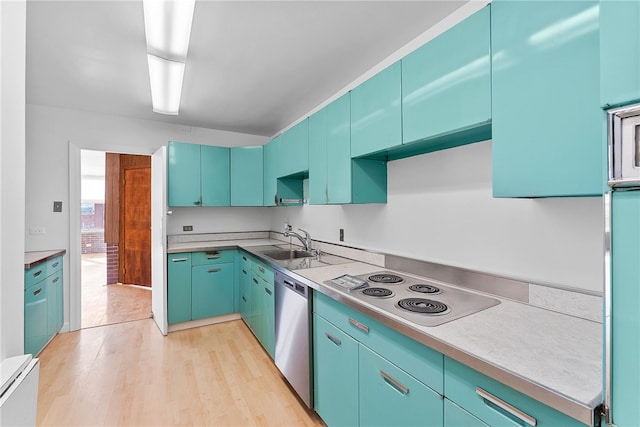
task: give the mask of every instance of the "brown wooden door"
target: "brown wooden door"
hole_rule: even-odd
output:
[[[151,286],[151,217],[150,213],[151,203],[151,167],[140,167],[128,168],[124,165],[122,175],[121,215],[120,238],[120,283],[135,284],[145,286]]]

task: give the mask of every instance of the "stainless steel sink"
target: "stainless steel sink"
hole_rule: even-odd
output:
[[[279,249],[275,250],[265,251],[261,253],[266,256],[275,260],[288,260],[302,258],[314,258],[317,256],[312,253],[300,250]]]

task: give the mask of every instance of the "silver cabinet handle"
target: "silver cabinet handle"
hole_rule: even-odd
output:
[[[188,261],[188,258],[175,258],[170,261],[174,262],[181,262]]]
[[[259,266],[258,268],[260,272],[264,273],[265,271],[265,269],[263,267]]]
[[[640,167],[640,125],[636,125],[635,128],[635,155],[634,157],[635,167]]]
[[[266,288],[265,287],[265,291],[268,295],[272,295],[272,291],[270,289]]]
[[[356,319],[349,318],[348,320],[351,324],[367,333],[369,333],[369,327],[355,320]]]
[[[255,284],[258,284],[259,283],[257,279],[254,278],[252,279]]]
[[[242,300],[245,302],[247,302],[246,297],[244,296],[242,296]]]
[[[40,288],[38,289],[32,293],[34,294],[32,295],[36,296],[41,293],[42,289],[43,288]]]
[[[385,372],[381,370],[380,369],[380,374],[387,384],[388,384],[401,393],[405,395],[409,394],[409,388],[405,386]]]
[[[244,261],[248,261],[247,260],[246,256],[244,256],[242,257]]]
[[[221,271],[221,268],[213,268],[215,269],[210,269],[206,272],[211,273],[216,273]]]
[[[221,258],[221,255],[214,255],[210,256],[205,257],[209,260],[213,259],[217,259]]]
[[[54,268],[58,266],[59,264],[59,262],[56,262],[52,264],[53,269]]]
[[[247,275],[246,269],[245,271],[243,268],[242,273],[245,275]]]
[[[33,277],[38,277],[42,272],[42,270],[38,270],[38,271],[33,273]]]
[[[485,404],[488,404],[492,408],[501,412],[506,413],[505,415],[515,417],[521,421],[531,426],[536,426],[537,422],[536,418],[530,416],[486,391],[479,387],[476,387],[476,393],[484,400]]]
[[[341,344],[341,340],[329,333],[330,332],[325,331],[325,334],[328,339],[338,346],[342,345]]]
[[[57,277],[53,279],[52,282],[52,283],[56,283],[59,279],[59,277]]]

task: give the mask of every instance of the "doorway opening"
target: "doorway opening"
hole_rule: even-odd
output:
[[[81,150],[81,207],[81,305],[80,328],[86,328],[143,319],[151,317],[151,253],[150,174],[151,156],[108,153],[103,151]]]

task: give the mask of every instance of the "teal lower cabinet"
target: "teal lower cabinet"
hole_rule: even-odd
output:
[[[62,256],[58,256],[45,262],[40,263],[25,271],[24,316],[24,350],[25,354],[37,355],[44,347],[60,330],[64,322],[63,279]]]
[[[640,203],[640,191],[615,191],[612,196],[611,263],[612,280],[611,295],[611,369],[612,377],[611,403],[612,422],[619,427],[634,427],[640,425],[640,349],[640,285]]]
[[[314,385],[314,405],[316,411],[327,425],[331,427],[350,427],[359,425],[358,368],[358,342],[317,314],[313,316]]]
[[[454,403],[445,398],[444,403],[444,426],[447,427],[490,427],[489,426]]]
[[[359,394],[360,426],[415,426],[419,425],[432,426],[443,426],[443,397],[407,373],[361,344],[359,350]]]
[[[168,256],[167,304],[168,310],[168,324],[173,324],[230,314],[235,312],[236,279],[234,274],[235,270],[235,250],[221,250],[217,251],[175,253]]]
[[[445,357],[445,397],[483,422],[491,426],[521,426],[533,426],[584,427],[584,424],[506,386],[452,359]]]
[[[274,270],[264,263],[240,250],[240,262],[239,277],[240,313],[242,318],[273,360],[275,352],[275,305],[274,282]]]
[[[234,309],[234,292],[233,283],[234,263],[225,263],[219,264],[204,265],[192,267],[192,300],[191,304],[192,316],[192,320],[218,316],[233,313]]]
[[[192,288],[191,281],[191,253],[177,253],[168,255],[167,302],[168,324],[172,324],[184,322],[191,320],[191,305],[192,297],[191,292]]]

